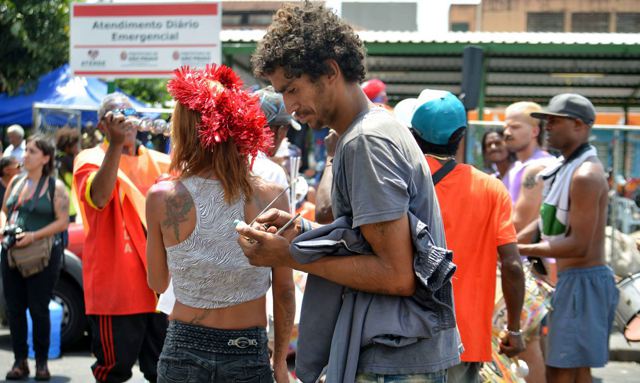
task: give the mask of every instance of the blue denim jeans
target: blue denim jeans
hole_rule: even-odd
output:
[[[356,376],[356,383],[446,383],[447,379],[447,370],[442,370],[431,373],[412,374],[404,375],[381,375],[369,373],[361,373]]]
[[[158,383],[198,383],[202,382],[247,383],[273,383],[273,374],[270,364],[267,343],[267,336],[264,329],[260,329],[247,336],[241,334],[243,339],[257,340],[256,344],[246,346],[246,342],[239,347],[233,344],[223,347],[229,340],[238,339],[238,331],[230,331],[204,328],[175,322],[171,322],[167,331],[167,335],[163,349],[158,362]],[[198,336],[184,337],[184,330],[187,329],[187,333],[195,328]],[[212,337],[203,336],[215,333]],[[230,333],[228,339],[225,333]],[[183,332],[176,331],[176,327]]]
[[[447,378],[449,383],[480,383],[480,370],[482,369],[483,363],[479,362],[463,362],[459,364],[448,369],[447,374]]]

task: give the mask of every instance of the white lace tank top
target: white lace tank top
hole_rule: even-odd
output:
[[[236,219],[244,220],[244,198],[230,205],[225,202],[223,189],[219,181],[197,177],[191,177],[180,180],[192,197],[196,210],[196,222],[194,230],[187,239],[180,243],[166,248],[168,266],[173,282],[174,290],[177,301],[192,307],[205,309],[228,307],[259,298],[266,293],[270,285],[270,268],[251,266],[237,243],[238,235],[233,224]]]

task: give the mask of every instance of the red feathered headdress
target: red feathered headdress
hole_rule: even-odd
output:
[[[255,157],[259,151],[266,152],[272,143],[273,135],[268,127],[266,119],[260,107],[259,99],[241,88],[243,83],[238,76],[226,65],[206,65],[204,70],[184,66],[174,71],[175,77],[168,82],[167,89],[177,102],[191,110],[201,114],[201,123],[198,127],[198,133],[201,144],[204,148],[211,148],[218,143],[226,142],[229,138],[233,139],[241,155]]]

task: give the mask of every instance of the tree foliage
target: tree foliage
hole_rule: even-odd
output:
[[[0,0],[0,92],[14,95],[23,87],[26,92],[33,91],[40,76],[68,62],[69,58],[69,34],[70,0]],[[123,91],[143,101],[158,105],[170,99],[166,87],[166,80],[150,79],[116,79],[116,85]]]
[[[68,62],[69,54],[69,0],[0,0],[0,92],[15,94],[24,84],[27,91],[34,89],[40,76]]]
[[[136,98],[141,101],[150,103],[156,106],[162,106],[164,102],[170,100],[171,98],[166,89],[166,79],[119,79],[115,81],[116,86],[126,93]]]

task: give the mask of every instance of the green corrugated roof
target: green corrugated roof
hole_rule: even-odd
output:
[[[443,89],[458,93],[460,89],[462,54],[464,48],[470,45],[480,46],[484,49],[487,77],[485,99],[486,104],[501,104],[524,99],[546,102],[554,93],[571,91],[582,93],[599,104],[620,105],[640,105],[640,34],[527,33],[491,33],[457,32],[428,36],[414,32],[380,32],[364,31],[359,33],[367,49],[367,63],[369,77],[378,77],[387,83],[389,96],[393,101],[416,95],[420,89],[429,88]],[[245,67],[249,66],[248,57],[255,49],[256,43],[265,33],[261,30],[226,30],[221,33],[224,56]],[[443,73],[429,79],[428,73]]]

